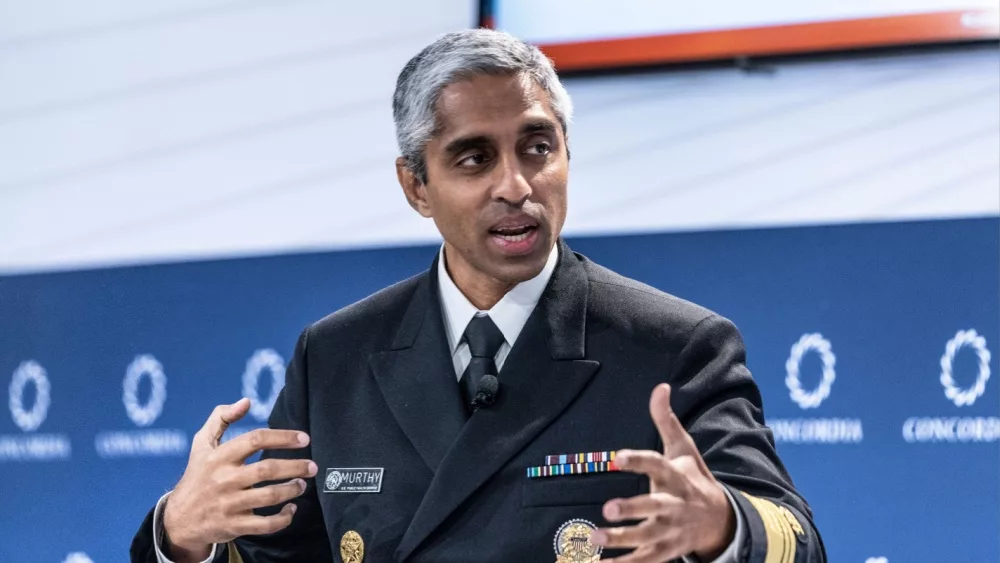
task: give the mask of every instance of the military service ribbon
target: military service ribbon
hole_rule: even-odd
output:
[[[531,467],[527,468],[527,477],[532,478],[547,477],[579,474],[598,473],[621,471],[613,462],[591,462],[589,463],[573,463],[554,465],[550,465]]]
[[[533,478],[593,473],[599,473],[620,471],[614,461],[616,452],[591,452],[573,454],[551,455],[545,457],[545,465],[527,468],[527,478]]]
[[[605,451],[603,452],[577,453],[573,454],[549,455],[545,457],[545,465],[556,465],[578,463],[601,462],[609,462],[615,459],[616,452],[612,451]]]

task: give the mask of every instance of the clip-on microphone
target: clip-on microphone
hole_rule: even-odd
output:
[[[474,412],[480,408],[487,408],[495,403],[499,388],[499,384],[497,376],[492,374],[487,373],[479,381],[475,397],[472,402],[472,408]]]

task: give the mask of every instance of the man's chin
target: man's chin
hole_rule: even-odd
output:
[[[539,275],[544,268],[549,255],[549,250],[540,251],[529,255],[510,257],[505,257],[492,265],[495,273],[492,277],[513,285],[529,280]]]

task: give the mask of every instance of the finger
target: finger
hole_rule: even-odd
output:
[[[669,540],[665,540],[649,545],[643,546],[628,554],[615,558],[607,560],[602,560],[603,563],[662,563],[683,557],[688,554],[677,546],[677,542],[673,542]]]
[[[591,543],[608,548],[638,548],[645,545],[658,543],[669,530],[670,518],[651,518],[634,525],[597,529],[591,535]]]
[[[258,451],[266,449],[299,449],[309,445],[309,436],[303,432],[291,430],[283,430],[260,428],[239,436],[225,443],[219,448],[228,458],[242,462]]]
[[[316,475],[318,467],[313,461],[305,459],[278,459],[272,458],[263,460],[241,467],[235,481],[240,488],[247,488],[262,482],[281,481],[296,478],[310,478]]]
[[[673,411],[670,402],[672,390],[669,384],[660,384],[655,387],[650,397],[649,409],[651,417],[658,431],[666,454],[670,451],[672,445],[683,438],[686,433]]]
[[[238,518],[232,527],[232,531],[236,536],[251,535],[259,535],[275,533],[287,527],[291,524],[293,516],[297,508],[295,504],[289,503],[282,507],[282,509],[276,514],[268,516],[249,515],[243,516]]]
[[[693,448],[696,452],[693,442],[674,412],[671,406],[671,400],[672,390],[670,384],[661,384],[656,387],[651,395],[649,408],[651,416],[662,440],[665,455],[670,458],[690,453]]]
[[[669,489],[671,481],[679,482],[681,478],[676,469],[668,463],[666,458],[660,453],[648,450],[621,450],[616,453],[614,463],[621,470],[633,473],[644,474],[648,476],[652,485],[658,490]]]
[[[614,499],[607,502],[603,507],[603,514],[606,520],[613,522],[617,522],[625,520],[639,520],[677,510],[681,505],[680,499],[668,493],[659,492],[646,495],[641,495],[626,499]]]
[[[306,489],[306,480],[296,478],[284,483],[249,489],[241,492],[234,503],[233,508],[240,512],[282,504],[300,496]]]
[[[244,398],[232,404],[226,405],[220,405],[215,408],[199,432],[209,442],[212,447],[217,446],[227,428],[233,423],[241,419],[248,412],[250,405],[249,399]]]

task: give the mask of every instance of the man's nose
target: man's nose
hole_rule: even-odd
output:
[[[503,159],[501,166],[497,167],[497,175],[492,195],[495,200],[505,202],[513,206],[520,207],[532,195],[532,189],[526,178],[516,157],[511,156]]]

